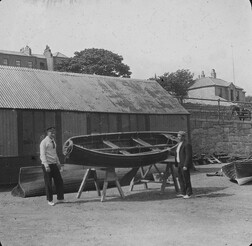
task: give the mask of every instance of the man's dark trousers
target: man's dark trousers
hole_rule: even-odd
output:
[[[190,195],[188,196],[192,195],[192,188],[190,178],[190,173],[189,169],[185,170],[183,170],[183,167],[179,166],[178,169],[178,178],[180,186],[181,192],[184,195]]]
[[[50,172],[46,172],[44,165],[42,165],[42,168],[44,175],[45,186],[47,199],[49,201],[53,201],[53,194],[52,183],[52,179],[54,180],[55,188],[56,188],[57,198],[59,200],[63,200],[64,198],[64,190],[63,181],[59,170],[57,166],[57,164],[51,164],[49,165],[50,169]]]

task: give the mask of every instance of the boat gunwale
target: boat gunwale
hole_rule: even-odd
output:
[[[162,154],[169,151],[169,149],[165,149],[159,150],[153,151],[155,150],[144,152],[131,154],[130,152],[128,155],[112,153],[101,152],[96,150],[88,149],[84,147],[74,144],[74,145],[76,148],[101,155],[111,156],[118,157],[124,157],[122,158],[128,157],[126,158],[134,157],[138,157],[151,155],[158,154]],[[112,149],[111,147],[111,150],[115,150],[117,149]]]
[[[176,134],[179,132],[162,131],[136,131],[132,132],[121,132],[105,133],[100,133],[90,134],[74,136],[69,138],[64,142],[67,142],[69,140],[80,138],[86,137],[87,138],[102,136],[108,136],[121,135],[138,134]],[[176,138],[175,135],[174,137]]]

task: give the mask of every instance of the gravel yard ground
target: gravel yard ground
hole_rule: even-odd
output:
[[[221,164],[213,164],[211,165],[197,166],[197,171],[192,172],[192,183],[194,190],[194,196],[190,199],[177,198],[173,185],[166,188],[165,194],[160,195],[160,184],[156,183],[149,184],[149,189],[145,190],[143,185],[136,185],[133,192],[129,192],[129,187],[123,187],[126,197],[123,201],[119,196],[117,188],[107,189],[107,200],[102,203],[97,196],[97,192],[93,191],[83,193],[80,199],[76,199],[76,193],[65,195],[66,203],[58,204],[53,207],[48,205],[44,197],[21,198],[17,197],[12,197],[10,192],[12,187],[0,187],[0,240],[2,246],[23,245],[29,246],[44,245],[52,246],[65,245],[78,245],[128,246],[177,245],[181,246],[186,245],[210,245],[249,246],[252,242],[252,184],[240,186],[230,181],[225,177],[207,177],[205,173],[212,173],[220,170]]]

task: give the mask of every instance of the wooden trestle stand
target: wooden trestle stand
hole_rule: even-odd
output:
[[[101,196],[101,200],[102,202],[105,201],[106,197],[106,193],[109,181],[113,181],[115,182],[121,197],[124,198],[125,198],[123,191],[118,180],[118,178],[115,171],[115,168],[100,168],[100,169],[105,171],[105,177],[103,186],[102,195],[101,194],[97,177],[96,170],[95,168],[88,168],[85,173],[81,184],[79,190],[77,194],[77,198],[81,198],[80,197],[88,179],[92,179],[94,181],[96,189],[98,193],[98,196]]]
[[[101,170],[105,171],[105,177],[103,186],[102,195],[99,186],[99,182],[97,178],[97,176],[96,169],[92,167],[91,169],[91,167],[87,169],[85,173],[81,184],[79,190],[77,194],[77,198],[80,198],[81,194],[84,189],[88,179],[90,180],[90,179],[94,181],[98,196],[101,196],[101,202],[105,201],[106,197],[106,193],[108,185],[108,182],[113,181],[115,182],[120,195],[123,198],[125,198],[124,194],[115,171],[115,168],[99,168],[99,170]],[[163,175],[161,173],[156,164],[151,165],[149,165],[145,172],[143,167],[140,167],[140,172],[141,178],[136,178],[137,174],[131,181],[130,186],[130,191],[132,191],[134,187],[134,185],[140,184],[144,184],[145,188],[148,189],[148,187],[147,183],[151,182],[152,181],[146,179],[146,177],[149,173],[152,167],[154,167],[158,173],[162,176],[161,193],[164,193],[165,189],[167,185],[167,179],[170,174],[172,175],[174,186],[176,193],[180,192],[179,191],[179,186],[175,175],[174,168],[174,159],[173,157],[169,157],[169,158],[158,163],[166,165],[165,171]]]
[[[166,168],[164,174],[162,175],[156,164],[151,165],[149,165],[145,172],[143,167],[140,167],[140,172],[141,178],[139,179],[136,178],[136,176],[131,180],[130,187],[130,191],[132,191],[134,187],[134,185],[143,184],[144,184],[146,190],[148,187],[147,183],[152,182],[154,182],[153,181],[147,180],[146,177],[150,171],[152,167],[154,167],[158,173],[162,176],[161,193],[164,193],[165,189],[166,186],[171,185],[169,184],[167,185],[167,180],[170,174],[171,174],[173,179],[173,183],[176,193],[180,192],[179,191],[179,187],[174,170],[174,167],[175,161],[173,157],[169,157],[169,158],[163,161],[159,162],[161,164],[165,164],[166,166]],[[154,181],[156,183],[158,182],[156,182]]]

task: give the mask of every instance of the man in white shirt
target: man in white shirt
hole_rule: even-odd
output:
[[[55,205],[53,201],[53,200],[52,178],[54,182],[56,190],[58,203],[63,202],[64,200],[64,193],[63,180],[60,173],[61,167],[61,165],[58,157],[56,152],[55,133],[56,135],[55,128],[51,127],[47,129],[47,136],[41,141],[40,146],[40,157],[42,164],[42,168],[44,175],[45,186],[46,190],[46,194],[48,202],[48,204],[52,206]]]

